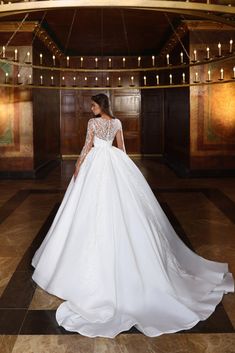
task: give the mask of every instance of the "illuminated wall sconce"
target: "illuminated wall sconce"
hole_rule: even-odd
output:
[[[83,66],[83,62],[84,60],[82,56],[80,59],[80,65],[81,69]]]
[[[211,82],[211,70],[208,70],[208,74],[206,82]]]
[[[8,83],[9,75],[7,71],[5,74],[5,83]]]
[[[220,70],[220,75],[219,79],[220,81],[224,80],[224,70],[222,67]]]
[[[143,77],[144,85],[145,87],[147,83],[147,79],[146,76]]]
[[[98,87],[98,77],[95,77],[95,86]]]
[[[156,84],[159,85],[159,75],[156,75]]]
[[[121,77],[118,77],[118,86],[121,87],[122,86]]]
[[[32,76],[30,73],[28,76],[28,84],[31,85],[32,85]]]
[[[51,86],[55,85],[54,84],[54,78],[55,77],[51,76]]]
[[[192,62],[197,62],[197,51],[198,50],[194,49],[193,54],[193,58]]]
[[[68,68],[70,65],[70,60],[69,56],[67,56],[66,60],[66,64]]]
[[[44,76],[40,75],[40,85],[43,85],[43,77]]]
[[[65,84],[65,77],[63,75],[61,81],[61,86],[63,86],[64,88]]]
[[[88,81],[87,77],[84,77],[85,86],[88,86]]]
[[[180,54],[180,63],[183,64],[184,64],[184,56],[182,51]]]
[[[95,68],[98,68],[98,58],[96,56],[95,61]]]
[[[233,40],[231,39],[229,43],[230,44],[229,49],[229,53],[232,54],[233,52]]]
[[[26,63],[29,64],[31,63],[30,56],[30,52],[27,52],[26,59]]]
[[[20,73],[18,73],[17,76],[17,83],[18,85],[21,84],[20,79]]]
[[[2,58],[5,59],[6,57],[6,50],[5,46],[3,46],[2,51]]]
[[[221,43],[218,43],[218,57],[221,57],[222,55],[222,48]]]
[[[169,82],[171,86],[173,83],[172,78],[172,74],[169,74]]]
[[[206,49],[206,60],[210,60],[210,49],[208,46]]]
[[[132,86],[133,88],[134,84],[134,76],[131,76],[130,81],[130,86]]]
[[[14,61],[17,62],[18,60],[18,51],[16,48],[14,51]]]
[[[76,80],[77,80],[75,75],[73,78],[73,87],[76,87]]]
[[[106,79],[106,86],[109,87],[110,85],[110,78],[108,76]]]
[[[43,55],[44,54],[40,53],[40,65],[44,64],[43,63]]]
[[[56,63],[55,62],[55,55],[52,56],[53,61],[53,65],[54,67]]]
[[[192,82],[196,83],[199,83],[199,76],[198,72],[196,72],[194,77],[194,81]]]
[[[9,80],[9,75],[7,71],[5,74],[5,84],[8,84]]]
[[[167,65],[170,65],[170,57],[168,53],[166,56]]]
[[[155,64],[155,56],[152,56],[152,65],[154,68]]]
[[[141,67],[141,57],[139,55],[138,60],[138,67]]]
[[[123,68],[125,68],[126,64],[126,58],[124,56],[122,60],[123,64]]]
[[[182,73],[182,83],[185,84],[185,73]]]

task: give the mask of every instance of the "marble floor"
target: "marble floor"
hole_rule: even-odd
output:
[[[50,172],[46,178],[35,180],[0,180],[0,353],[91,353],[140,353],[151,353],[155,352],[164,353],[202,353],[235,353],[235,294],[227,294],[208,320],[201,322],[190,330],[153,338],[147,337],[134,328],[120,334],[113,339],[103,338],[89,338],[75,333],[69,332],[58,326],[54,318],[55,310],[62,300],[41,290],[31,279],[33,269],[30,264],[33,255],[47,232],[59,206],[73,171],[74,161],[64,161]],[[177,177],[174,172],[161,162],[149,159],[133,159],[146,178],[161,205],[176,231],[185,243],[200,255],[209,259],[229,263],[230,271],[235,275],[235,178],[203,178],[185,179]]]

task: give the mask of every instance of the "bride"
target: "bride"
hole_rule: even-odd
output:
[[[207,319],[213,312],[225,293],[234,292],[234,278],[228,270],[228,264],[208,260],[201,257],[189,249],[180,239],[174,230],[143,175],[126,153],[121,120],[112,116],[108,97],[104,94],[92,95],[91,108],[94,115],[88,122],[85,144],[77,161],[75,170],[53,222],[45,238],[33,256],[32,264],[35,269],[32,278],[43,290],[64,300],[56,310],[56,321],[67,330],[76,332],[89,337],[114,337],[123,331],[129,330],[133,326],[146,335],[152,337],[191,328],[201,320]],[[117,147],[111,145],[116,136]]]

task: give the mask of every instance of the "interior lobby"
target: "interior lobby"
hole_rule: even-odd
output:
[[[122,332],[113,339],[101,337],[90,338],[61,328],[55,320],[55,312],[62,299],[46,292],[33,281],[31,259],[45,237],[59,208],[85,142],[88,120],[93,116],[91,110],[91,96],[104,92],[110,99],[113,115],[121,120],[126,152],[144,176],[174,229],[184,243],[197,254],[212,261],[228,263],[230,272],[235,275],[235,0],[201,0],[173,1],[157,0],[116,2],[111,0],[77,1],[54,0],[8,1],[0,1],[0,353],[102,353],[235,353],[235,293],[226,294],[211,316],[191,329],[149,338],[135,328]],[[116,138],[112,144],[117,147]]]

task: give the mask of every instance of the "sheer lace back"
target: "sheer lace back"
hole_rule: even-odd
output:
[[[121,126],[121,124],[120,120],[116,118],[114,119],[107,119],[109,120],[102,118],[92,118],[93,122],[94,134],[99,138],[105,140],[113,140],[118,130]]]
[[[118,131],[120,131],[120,135],[118,139],[118,146],[122,151],[126,153],[124,141],[121,121],[117,118],[107,119],[99,117],[100,118],[91,118],[88,122],[85,143],[83,147],[79,157],[75,165],[81,165],[81,164],[90,150],[92,146],[94,141],[94,137],[96,136],[100,139],[111,142],[113,141]]]

